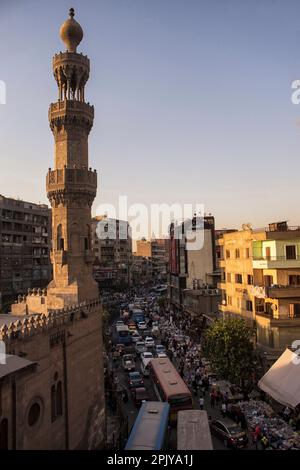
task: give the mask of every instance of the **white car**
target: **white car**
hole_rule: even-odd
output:
[[[145,346],[148,347],[154,347],[155,343],[153,338],[148,336],[145,339]]]
[[[141,359],[147,360],[149,359],[153,359],[153,354],[150,352],[145,352],[141,353]]]
[[[160,352],[158,353],[157,354],[157,358],[167,358],[168,357],[166,353],[164,352]]]
[[[136,331],[134,331],[131,335],[132,340],[135,344],[136,342],[141,340],[141,338],[140,334]]]
[[[137,323],[139,324],[137,325],[139,330],[145,330],[147,327],[147,325],[145,321],[141,321]]]
[[[158,325],[153,325],[151,331],[151,332],[153,335],[157,335],[159,333],[159,329]]]

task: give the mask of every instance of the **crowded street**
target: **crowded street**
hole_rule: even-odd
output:
[[[118,343],[115,332],[118,325],[123,321],[128,323],[128,311],[131,305],[142,308],[145,314],[146,329],[137,330],[138,338],[141,342],[150,337],[154,339],[154,344],[145,348],[152,357],[164,357],[164,353],[158,353],[157,350],[162,350],[174,365],[192,393],[193,399],[193,408],[206,410],[210,421],[215,420],[228,420],[228,412],[224,410],[224,403],[230,410],[228,393],[226,391],[223,397],[216,384],[216,377],[211,369],[208,361],[202,356],[200,343],[191,338],[191,321],[182,319],[180,312],[176,313],[169,310],[166,306],[162,306],[162,295],[146,289],[140,289],[136,291],[131,291],[125,294],[115,294],[114,308],[110,307],[112,313],[107,331],[108,341],[107,369],[110,373],[117,392],[121,398],[122,413],[127,417],[127,428],[129,434],[137,417],[140,405],[135,402],[134,397],[129,385],[129,372],[125,369],[123,360],[124,354],[131,354],[134,360],[134,366],[132,370],[139,372],[142,380],[141,385],[145,390],[145,400],[157,401],[153,382],[149,376],[142,373],[141,353],[136,352],[136,342],[122,348]],[[213,448],[217,450],[223,450],[228,448],[228,443],[212,433]],[[176,427],[169,427],[169,448],[176,449]],[[247,443],[243,448],[252,448],[253,444],[251,439],[247,436]],[[108,397],[108,406],[113,407],[112,397]],[[238,423],[245,431],[245,424],[242,420]],[[243,398],[241,395],[237,395],[237,399]]]

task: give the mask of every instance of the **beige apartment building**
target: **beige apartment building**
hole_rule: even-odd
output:
[[[243,230],[225,234],[218,241],[221,251],[221,281],[220,286],[222,298],[219,310],[225,315],[237,315],[245,319],[249,325],[256,325],[257,345],[266,350],[281,351],[287,346],[291,347],[292,342],[300,337],[300,227],[289,227],[285,221],[280,223],[270,224],[267,229],[252,230],[250,226],[244,226]]]

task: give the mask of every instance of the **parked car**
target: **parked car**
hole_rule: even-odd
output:
[[[135,351],[137,355],[139,355],[144,352],[147,351],[147,348],[144,341],[137,341],[135,344]]]
[[[246,446],[248,442],[247,434],[234,422],[230,420],[224,420],[213,420],[210,425],[212,434],[216,435],[219,439],[223,441],[225,447],[230,447],[236,449],[242,448]]]
[[[142,402],[150,400],[149,399],[149,395],[145,387],[138,387],[132,389],[132,394],[133,400],[135,404],[137,407],[141,406]]]
[[[128,381],[130,389],[135,388],[142,387],[144,386],[144,382],[141,374],[139,373],[141,372],[130,372]]]
[[[134,358],[132,354],[124,354],[122,358],[122,364],[124,369],[130,371],[134,370],[135,368],[135,363]]]
[[[145,321],[139,321],[137,325],[138,329],[141,330],[145,330],[147,327],[147,325]]]
[[[164,346],[160,344],[158,345],[156,345],[155,348],[155,352],[158,357],[158,354],[163,353],[165,354],[166,352],[166,350]]]
[[[148,347],[154,347],[155,343],[153,338],[149,336],[148,335],[145,339],[145,346]]]

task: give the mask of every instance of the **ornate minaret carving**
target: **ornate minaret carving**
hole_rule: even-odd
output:
[[[70,18],[63,23],[60,29],[60,35],[68,50],[55,55],[53,59],[53,73],[58,86],[58,102],[50,104],[49,113],[49,123],[54,136],[55,144],[55,162],[54,169],[49,169],[47,176],[47,194],[52,207],[52,224],[53,244],[52,249],[53,279],[48,288],[48,306],[57,308],[75,304],[98,297],[98,287],[92,276],[91,225],[91,206],[96,194],[97,184],[97,174],[88,167],[88,135],[93,125],[94,107],[85,101],[85,86],[89,77],[90,65],[88,57],[77,52],[77,48],[83,37],[83,31],[78,22],[74,20],[74,10],[70,8]]]

